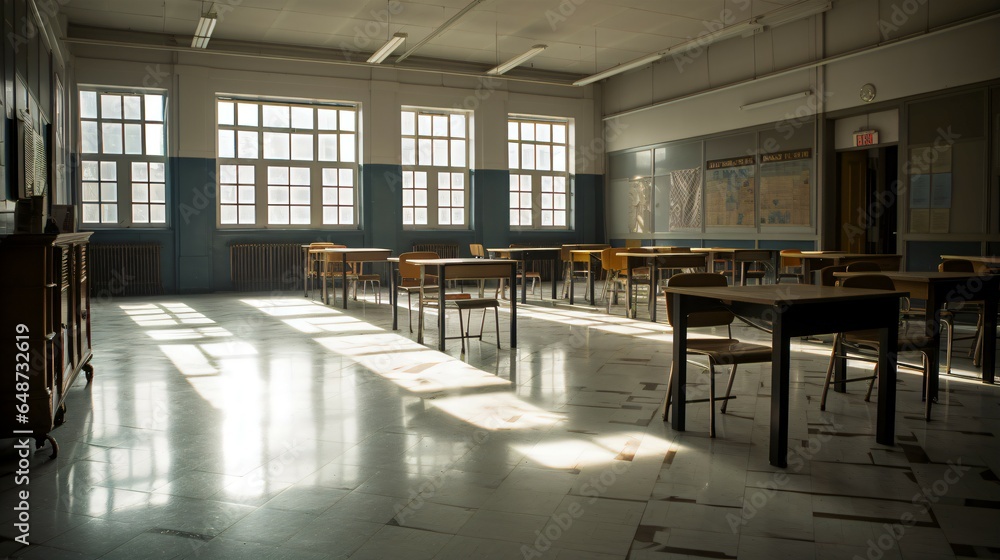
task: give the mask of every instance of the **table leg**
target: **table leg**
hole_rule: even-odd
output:
[[[880,330],[879,340],[878,382],[876,442],[885,445],[894,446],[895,402],[898,345],[898,303],[893,300],[892,305],[884,305],[885,309],[876,309],[886,317],[885,328]],[[932,379],[937,376],[932,374]],[[926,396],[931,399],[931,394]]]
[[[588,261],[588,274],[590,294],[590,302],[591,306],[595,305],[594,286],[594,277],[595,273],[594,266],[594,255],[590,253]]]
[[[573,271],[573,263],[571,262],[568,276],[569,300],[570,305],[573,305],[575,300],[574,292]]]
[[[347,309],[348,286],[347,283],[347,254],[343,252],[342,257],[343,257],[342,264],[342,294],[343,298],[342,305],[343,309]]]
[[[992,384],[995,380],[996,354],[996,339],[998,304],[998,295],[1000,295],[997,278],[995,276],[990,280],[985,281],[986,289],[984,300],[984,322],[982,359],[983,373],[983,382]]]
[[[439,351],[444,352],[446,339],[445,292],[446,281],[445,276],[446,266],[439,266],[438,293],[438,305]]]
[[[771,406],[769,456],[769,461],[771,465],[782,468],[787,466],[789,416],[789,391],[790,339],[783,324],[783,315],[779,310],[774,313],[775,320],[773,324],[772,339]]]
[[[659,268],[656,264],[656,259],[650,259],[650,263],[652,266],[650,268],[650,285],[648,294],[650,319],[651,322],[656,322],[656,289],[659,284]]]
[[[524,304],[526,303],[527,277],[527,260],[522,261],[522,276],[521,303]],[[516,297],[516,284],[512,284],[512,297]]]
[[[510,326],[511,348],[516,348],[517,340],[516,313],[516,297],[512,297],[510,300],[511,317],[510,318]],[[511,266],[510,281],[513,287],[516,276],[516,266]]]
[[[688,313],[686,307],[688,298],[679,294],[669,294],[668,297],[674,297],[673,338],[673,360],[671,369],[673,373],[673,384],[670,395],[672,406],[671,424],[672,428],[678,431],[685,431],[686,399],[686,374],[687,356],[686,343],[687,317]]]
[[[396,282],[396,267],[395,263],[390,263],[389,270],[390,296],[390,302],[392,309],[392,330],[398,330],[398,305],[395,282]]]
[[[304,269],[303,267],[304,274],[303,279],[304,297],[308,297],[308,289],[309,267],[309,257],[310,255],[308,247],[303,249],[304,257]]]
[[[559,257],[555,257],[557,258],[552,259],[551,272],[551,279],[552,283],[551,288],[551,298],[553,301],[557,299],[557,295],[558,273],[560,261]],[[572,283],[572,270],[570,276],[570,280]]]
[[[927,325],[927,334],[930,338],[929,347],[936,349],[940,348],[941,320],[941,308],[944,302],[935,285],[929,284],[927,291],[925,318]],[[937,400],[938,388],[938,378],[940,366],[939,352],[935,350],[927,354],[927,366],[930,377],[929,382],[926,386],[926,393],[923,398]],[[882,386],[878,385],[880,392]]]
[[[634,314],[632,314],[632,303],[633,269],[631,257],[626,257],[627,266],[626,283],[626,289],[625,316],[628,318],[634,318]]]

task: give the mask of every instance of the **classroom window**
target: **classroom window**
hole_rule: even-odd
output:
[[[471,139],[470,118],[468,112],[412,108],[404,108],[401,114],[402,154],[402,203],[403,226],[411,229],[468,228],[468,204]]]
[[[162,93],[80,88],[81,184],[81,222],[88,227],[166,227],[166,96]]]
[[[236,99],[221,96],[217,101],[217,146],[219,181],[219,225],[225,227],[288,228],[326,226],[357,227],[359,139],[358,106],[330,103],[307,103]]]
[[[570,124],[568,120],[558,120],[511,116],[508,121],[508,157],[510,174],[509,199],[510,226],[515,229],[568,229],[570,208]]]

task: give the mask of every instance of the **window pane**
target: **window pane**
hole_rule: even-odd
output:
[[[522,193],[518,196],[520,197],[519,204],[520,208],[531,208],[532,204],[531,203],[531,198],[532,198],[530,193]]]
[[[519,210],[520,217],[520,225],[532,225],[532,217],[531,210]]]
[[[566,193],[566,178],[561,176],[554,177],[554,191],[560,193]]]
[[[568,224],[566,219],[567,213],[564,211],[558,211],[554,213],[555,221],[554,226],[564,227]]]
[[[404,225],[414,225],[414,212],[412,208],[403,208],[403,217],[402,221]]]
[[[164,155],[164,124],[146,124],[146,148],[147,155]]]
[[[102,123],[102,131],[103,153],[110,154],[120,154],[123,152],[122,139],[122,125],[117,123]]]
[[[551,212],[541,212],[542,224],[544,226],[553,226],[552,214]]]
[[[289,116],[289,107],[276,105],[263,105],[263,126],[275,128],[288,128],[290,123]]]
[[[95,119],[98,117],[97,110],[97,96],[96,92],[86,91],[80,91],[80,114],[81,118],[88,118]]]
[[[220,186],[220,202],[227,204],[234,204],[237,202],[236,189],[235,185],[224,185],[224,184]]]
[[[99,223],[99,217],[100,217],[98,204],[83,204],[83,214],[82,218],[83,222],[88,223]]]
[[[144,96],[145,104],[145,120],[149,121],[164,122],[164,96],[157,94],[148,94]]]
[[[268,224],[286,225],[289,224],[289,208],[286,206],[268,206]]]
[[[306,225],[310,223],[310,209],[306,206],[291,206],[291,224],[302,225]]]
[[[428,212],[426,208],[416,208],[414,214],[414,221],[416,225],[426,225],[428,222]]]
[[[252,185],[248,185],[244,186],[242,185],[238,187],[238,202],[241,204],[253,204],[255,201],[255,189]]]
[[[237,206],[230,206],[224,205],[220,207],[220,222],[223,224],[237,224]]]
[[[415,135],[415,113],[410,111],[405,111],[401,113],[401,134],[409,136]]]
[[[219,130],[219,137],[218,154],[220,158],[234,158],[236,153],[235,150],[235,132],[232,130]]]
[[[239,224],[255,224],[255,210],[253,206],[239,206]]]
[[[117,205],[113,204],[101,204],[101,223],[118,223],[118,212]]]
[[[121,119],[121,96],[114,94],[101,94],[101,119]]]
[[[313,129],[313,109],[305,107],[294,107],[290,110],[292,111],[291,116],[292,127],[300,129]]]
[[[356,162],[355,151],[356,134],[342,134],[340,138],[340,161],[345,162]]]
[[[310,183],[310,169],[303,167],[292,167],[290,170],[289,184],[294,185],[304,185],[308,186]]]
[[[521,169],[530,170],[535,169],[535,160],[534,162],[535,153],[534,146],[530,144],[523,144],[521,147]]]
[[[288,187],[278,186],[268,187],[268,204],[288,204],[289,200],[289,191]]]
[[[430,115],[420,114],[422,115],[418,115],[418,130],[419,134],[424,136],[428,136],[432,135],[432,116]]]
[[[464,208],[464,191],[458,190],[460,191],[452,191],[451,201],[450,205],[455,207]]]
[[[133,223],[149,223],[149,214],[148,205],[144,204],[137,204],[132,206],[132,219]]]
[[[223,125],[235,125],[235,108],[233,102],[218,102],[218,124]]]
[[[447,116],[443,115],[435,115],[433,118],[433,136],[446,137],[449,135],[449,120]]]
[[[161,162],[153,162],[149,164],[150,172],[150,180],[156,182],[164,182],[165,178],[165,164]]]
[[[464,167],[466,164],[466,142],[463,140],[451,140],[451,166],[458,167]]]
[[[258,105],[255,103],[238,103],[238,124],[241,126],[258,126]]]
[[[264,132],[264,158],[269,159],[275,159],[288,160],[290,155],[289,140],[289,133]]]
[[[309,161],[313,160],[313,134],[291,134],[291,155],[292,159],[297,160]]]
[[[320,134],[318,138],[319,152],[318,156],[320,161],[337,161],[338,149],[336,134]]]
[[[131,177],[133,181],[140,182],[144,182],[148,181],[148,165],[143,162],[133,162],[131,165]]]
[[[349,110],[340,110],[340,130],[347,131],[356,131],[356,112]]]
[[[438,190],[438,201],[437,203],[439,207],[445,207],[450,206],[450,191],[442,190]]]
[[[255,131],[241,131],[238,132],[238,157],[243,158],[254,159],[258,158],[259,151],[258,140],[258,133]]]
[[[140,96],[130,96],[124,96],[123,100],[124,118],[131,120],[138,120],[142,118],[142,104]]]
[[[327,186],[334,186],[338,185],[338,177],[336,169],[328,168],[324,168],[322,171],[322,185]]]
[[[508,142],[508,153],[509,167],[513,169],[517,169],[520,167],[519,160],[519,144],[516,142]]]
[[[462,114],[452,114],[450,117],[451,136],[459,138],[466,138],[466,116]]]
[[[552,128],[552,141],[556,143],[566,144],[566,125],[562,124],[554,124]]]
[[[232,165],[221,165],[219,173],[219,179],[221,183],[234,183],[237,181],[236,176],[236,166]]]
[[[129,123],[124,125],[125,135],[125,154],[142,154],[142,125]]]
[[[165,224],[166,222],[166,218],[165,205],[161,204],[154,204],[150,206],[150,223]]]
[[[253,183],[255,175],[255,170],[254,166],[248,165],[242,165],[238,167],[239,171],[239,179],[240,183]]]
[[[99,187],[97,183],[83,183],[82,200],[86,202],[99,202]]]
[[[541,208],[546,209],[552,209],[553,207],[552,205],[553,195],[549,193],[542,193],[540,203]]]
[[[452,188],[460,189],[464,189],[465,177],[463,173],[453,173],[451,182],[452,184]]]
[[[275,185],[289,185],[289,169],[286,167],[268,166],[268,183]]]
[[[536,145],[535,147],[536,153],[535,168],[539,170],[551,170],[551,153],[549,145]]]
[[[414,206],[426,207],[428,202],[427,197],[427,191],[422,189],[414,191]]]
[[[353,189],[349,188],[340,188],[339,191],[339,204],[352,206],[354,202],[353,195]]]
[[[535,139],[534,130],[534,123],[520,123],[521,133],[521,140],[532,141]]]
[[[448,157],[449,153],[448,140],[441,140],[435,139],[433,142],[433,165],[438,166],[448,166]]]
[[[91,181],[99,179],[98,170],[98,163],[94,161],[83,161],[82,166],[83,180],[86,181],[91,180]]]
[[[438,211],[438,223],[444,225],[450,225],[450,213],[449,209],[445,208],[440,208]]]
[[[113,162],[100,162],[100,176],[101,180],[108,181],[113,181],[117,179],[117,165]]]
[[[117,184],[113,183],[101,183],[100,189],[101,201],[104,202],[117,202]]]
[[[451,221],[453,225],[464,225],[464,210],[460,208],[456,209],[452,209],[451,214]]]
[[[337,111],[333,109],[317,109],[318,128],[321,130],[337,130]]]
[[[342,207],[339,209],[340,217],[340,224],[353,224],[354,220],[353,213],[354,215],[353,208],[349,207]]]
[[[83,121],[81,124],[81,133],[82,149],[83,153],[98,153],[99,148],[98,137],[98,129],[97,122],[91,121]]]
[[[403,138],[402,142],[401,159],[402,165],[416,165],[416,141],[412,138]]]
[[[165,185],[161,183],[152,183],[149,187],[149,197],[151,202],[158,203],[165,203]]]
[[[564,172],[567,171],[566,150],[565,146],[556,145],[552,147],[552,169],[555,171],[560,171]]]
[[[536,125],[536,140],[542,142],[549,142],[551,139],[551,125],[547,124],[540,123]]]
[[[354,182],[353,169],[339,169],[339,184],[342,186],[353,186]]]
[[[432,165],[432,141],[429,139],[420,139],[418,142],[418,157],[419,165]]]

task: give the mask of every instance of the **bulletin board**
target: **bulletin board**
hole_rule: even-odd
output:
[[[811,149],[803,149],[762,154],[760,169],[760,200],[761,222],[766,225],[781,226],[811,226],[811,187],[810,180],[812,164]]]
[[[756,159],[754,155],[720,160],[711,160],[706,163],[705,188],[705,214],[706,226],[737,227],[756,227],[755,196],[755,177]]]

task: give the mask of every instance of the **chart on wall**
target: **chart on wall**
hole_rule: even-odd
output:
[[[750,156],[708,161],[706,167],[705,194],[706,226],[740,226],[751,227],[755,226],[755,186],[754,182],[755,158]]]
[[[811,226],[811,201],[810,178],[812,162],[810,149],[761,154],[760,177],[760,198],[761,220],[764,225],[787,226]]]
[[[677,170],[670,173],[671,180],[669,230],[674,231],[695,228],[700,230],[702,223],[702,201],[701,180],[701,167],[690,169]]]
[[[652,233],[652,209],[653,187],[651,178],[647,177],[643,177],[630,181],[629,186],[629,200],[628,204],[629,212],[629,233]]]
[[[952,156],[950,146],[935,146],[910,149],[910,159],[908,163],[910,197],[909,198],[909,232],[914,233],[948,233],[950,229],[950,219],[952,200]]]

